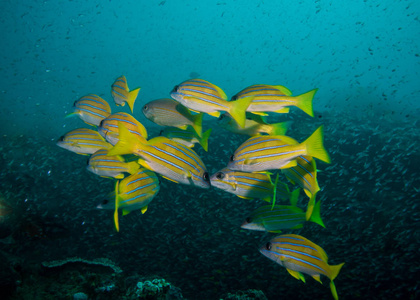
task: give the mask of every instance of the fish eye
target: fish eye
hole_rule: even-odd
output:
[[[148,109],[148,105],[144,105],[143,107],[143,111],[147,111]]]
[[[265,247],[267,250],[271,250],[271,246],[272,246],[270,242],[267,242],[267,245],[266,243]]]
[[[172,92],[174,93],[178,92],[179,86],[177,85],[173,88]]]
[[[234,155],[233,153],[230,157],[230,161],[233,162],[234,160]]]
[[[203,176],[203,180],[208,182],[209,180],[209,176],[208,172],[204,172]]]
[[[239,96],[235,95],[233,96],[232,96],[231,100],[234,101],[238,99],[238,97]]]
[[[220,180],[224,178],[225,176],[225,174],[221,172],[219,172],[216,174],[216,178]]]
[[[251,223],[252,221],[251,217],[247,217],[246,220],[247,223]]]

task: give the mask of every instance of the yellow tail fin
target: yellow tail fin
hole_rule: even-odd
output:
[[[211,133],[212,129],[210,129],[203,133],[203,134],[201,138],[199,138],[199,142],[200,144],[207,153],[208,149],[208,139]]]
[[[140,90],[140,88],[138,88],[133,90],[128,93],[126,102],[127,102],[129,106],[132,113],[133,113],[134,102],[136,101],[138,94]]]
[[[134,134],[130,133],[128,129],[120,122],[118,122],[119,134],[119,140],[115,146],[108,151],[108,156],[119,155],[130,154],[135,153],[136,150],[141,148],[142,145],[147,143],[146,139],[140,136],[135,136]]]
[[[193,122],[192,126],[196,132],[199,137],[203,136],[202,135],[202,127],[203,113],[199,113],[193,117]]]
[[[284,122],[272,124],[271,125],[272,130],[270,131],[269,135],[285,135],[292,122],[290,121],[286,121],[288,122]]]
[[[322,125],[306,140],[302,143],[306,146],[307,151],[307,155],[312,157],[317,158],[325,162],[330,163],[330,157],[323,144],[323,125]]]
[[[133,174],[137,173],[139,170],[140,166],[137,162],[133,161],[133,162],[126,163],[128,164],[128,173]]]
[[[325,228],[325,226],[321,218],[320,210],[321,202],[322,201],[318,201],[313,207],[313,209],[312,214],[311,214],[308,219],[308,215],[306,215],[306,219],[309,221],[316,223],[321,226]]]
[[[119,186],[119,182],[117,179],[115,187],[115,203],[114,220],[115,227],[117,231],[118,232],[119,232],[119,228],[118,211],[118,202]]]
[[[298,96],[296,96],[296,100],[297,100],[296,106],[306,113],[312,117],[314,116],[314,114],[312,104],[313,98],[318,89],[313,89],[313,90]]]
[[[331,280],[330,284],[330,288],[333,296],[335,300],[338,300],[338,296],[335,285],[333,282],[334,278],[335,279],[344,263],[340,263],[342,264],[331,266],[330,265],[331,270],[330,279]]]
[[[237,123],[242,129],[245,125],[246,115],[246,111],[248,107],[251,103],[254,97],[250,96],[251,97],[247,97],[239,99],[235,101],[229,102],[227,102],[231,104],[230,108],[228,112]]]

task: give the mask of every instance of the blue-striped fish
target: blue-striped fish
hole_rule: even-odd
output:
[[[285,122],[270,124],[268,124],[262,116],[247,113],[244,127],[239,126],[237,122],[228,114],[224,114],[220,116],[218,122],[219,126],[228,130],[234,133],[252,136],[265,134],[270,135],[285,135],[291,123],[292,122]]]
[[[335,300],[338,300],[336,288],[333,281],[337,276],[344,263],[337,265],[329,265],[327,255],[322,248],[309,240],[299,235],[292,234],[278,235],[260,248],[260,252],[265,256],[282,266],[285,267],[290,274],[297,279],[305,282],[305,279],[302,273],[310,275],[321,284],[320,275],[324,275],[330,279],[330,289]]]
[[[112,148],[112,145],[105,141],[102,137],[97,131],[89,129],[84,128],[80,128],[71,131],[60,137],[56,144],[60,147],[79,154],[87,155],[92,154],[101,149],[106,149],[108,150]]]
[[[296,106],[309,115],[313,117],[314,115],[312,105],[312,101],[317,89],[314,89],[308,92],[298,96],[291,96],[292,94],[288,89],[283,86],[264,85],[258,84],[260,85],[253,85],[244,89],[231,98],[235,100],[249,97],[253,97],[253,101],[246,110],[256,114],[267,115],[266,112],[287,113],[289,112],[289,106]]]
[[[89,94],[75,101],[73,106],[74,112],[67,115],[68,116],[77,115],[87,124],[95,126],[99,126],[100,122],[111,114],[111,109],[107,101],[98,96],[94,94]]]
[[[201,137],[202,131],[202,123],[203,113],[198,114],[194,115],[184,106],[178,102],[172,99],[164,98],[151,101],[144,105],[142,110],[144,115],[151,121],[159,125],[164,126],[176,127],[185,130],[189,126],[193,127],[197,134]]]
[[[238,171],[233,171],[227,168],[225,168],[216,172],[210,177],[211,185],[215,187],[236,195],[241,198],[248,199],[260,199],[270,203],[273,199],[274,185],[269,174],[267,172],[263,173],[250,173]],[[294,203],[296,202],[299,195],[299,188],[292,192],[290,192],[286,184],[279,182],[277,186],[276,193],[279,198],[289,200]]]
[[[306,213],[300,208],[296,206],[276,205],[267,205],[260,207],[251,213],[245,220],[241,226],[241,228],[252,230],[272,232],[278,233],[286,229],[295,229],[302,228],[304,223],[306,220]],[[314,207],[311,217],[308,221],[314,222],[323,227],[325,227],[320,214],[320,200]]]
[[[167,179],[181,184],[192,185],[203,188],[210,188],[209,177],[206,168],[200,157],[191,149],[181,144],[162,136],[157,137],[147,141],[144,137],[131,134],[120,122],[119,124],[119,141],[108,153],[108,155],[115,155],[134,154],[140,156],[139,164],[150,170],[160,174]]]
[[[118,112],[109,116],[103,120],[98,128],[98,132],[110,143],[114,145],[118,142],[118,138],[119,134],[118,125],[119,122],[123,123],[126,128],[132,133],[143,137],[147,139],[147,132],[145,127],[131,115],[127,113],[122,112]]]
[[[117,231],[119,231],[118,213],[118,209],[121,209],[124,216],[132,211],[140,209],[143,215],[146,212],[149,204],[157,194],[160,188],[159,180],[155,173],[146,169],[142,169],[137,172],[125,178],[117,183],[114,193],[111,193],[109,197],[96,207],[102,209],[115,209],[114,220]],[[114,198],[114,201],[111,199]]]
[[[123,106],[124,106],[126,102],[129,106],[132,113],[133,109],[134,103],[137,97],[140,90],[140,88],[137,88],[131,91],[129,90],[126,78],[125,76],[121,76],[115,80],[111,87],[111,93],[113,97],[114,101],[116,105]]]
[[[196,143],[200,144],[205,151],[208,151],[208,139],[211,133],[212,129],[208,129],[207,131],[203,133],[201,137],[197,134],[195,130],[188,128],[184,130],[178,128],[172,127],[168,127],[160,131],[159,135],[164,136],[172,140],[182,144],[190,148],[194,147]]]
[[[317,179],[317,175],[316,164],[315,160],[309,156],[300,156],[296,158],[297,165],[293,167],[285,169],[282,169],[282,173],[287,177],[289,181],[300,186],[302,188],[303,188],[306,194],[310,198],[308,205],[306,216],[307,220],[309,219],[312,213],[313,208],[315,204],[316,193],[320,190]]]
[[[200,79],[190,79],[174,87],[170,96],[191,110],[199,112],[203,112],[215,117],[219,117],[221,112],[227,112],[235,119],[239,126],[243,127],[245,123],[245,112],[252,100],[252,97],[248,97],[235,101],[227,101],[227,97],[224,91],[217,86],[207,81]]]
[[[260,136],[252,137],[243,143],[233,154],[227,167],[232,170],[251,172],[256,172],[277,169],[289,168],[297,165],[296,158],[301,155],[305,155],[314,157],[328,163],[330,162],[329,156],[323,145],[323,126],[321,126],[306,140],[300,144],[295,140],[289,137],[283,136]]]
[[[138,163],[134,161],[130,162],[125,162],[124,158],[120,156],[107,156],[108,150],[103,149],[96,152],[89,158],[87,168],[90,172],[103,177],[109,177],[113,178],[120,179],[124,178],[124,173],[134,174],[138,171],[140,167]]]

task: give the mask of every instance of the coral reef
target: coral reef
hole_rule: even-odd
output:
[[[50,268],[63,266],[64,264],[71,263],[81,263],[94,265],[98,265],[107,267],[112,268],[115,273],[122,273],[122,269],[109,259],[105,258],[99,258],[92,260],[86,260],[81,258],[75,257],[71,257],[73,258],[68,258],[64,260],[56,260],[54,261],[42,262],[42,266]]]

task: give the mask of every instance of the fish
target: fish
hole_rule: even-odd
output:
[[[267,202],[271,202],[273,198],[275,185],[272,181],[269,172],[259,173],[251,173],[231,170],[227,167],[216,172],[212,175],[210,177],[211,186],[215,187],[230,193],[234,194],[243,199],[260,199]],[[296,190],[291,193],[288,188],[284,183],[278,183],[277,194],[280,198],[289,200],[293,202],[296,202],[299,195],[299,189]]]
[[[305,194],[309,197],[308,207],[306,213],[306,219],[308,220],[310,217],[315,204],[316,193],[320,190],[317,179],[317,173],[316,164],[315,160],[311,157],[302,155],[297,157],[296,160],[297,165],[290,168],[280,170],[292,184],[296,184],[304,189]]]
[[[154,100],[149,102],[143,106],[142,111],[146,118],[155,123],[162,126],[167,126],[174,127],[185,130],[190,126],[195,130],[198,136],[202,136],[202,125],[203,113],[201,113],[194,115],[184,106],[178,102],[172,99],[166,98]]]
[[[278,233],[286,229],[297,229],[302,228],[304,223],[306,221],[306,213],[300,208],[296,206],[278,205],[265,205],[257,209],[250,214],[241,225],[241,228],[245,229]],[[308,221],[316,223],[325,228],[325,226],[321,218],[320,211],[320,207],[321,201],[318,201],[313,210],[311,217]]]
[[[248,106],[247,111],[256,114],[267,115],[267,112],[284,113],[289,113],[289,106],[295,106],[297,107],[312,117],[314,116],[313,108],[312,104],[313,98],[318,89],[314,89],[298,96],[293,96],[290,90],[283,86],[279,85],[270,85],[257,84],[248,87],[242,90],[231,98],[236,101],[244,98],[253,97],[252,103]]]
[[[110,106],[107,101],[103,99],[97,95],[93,94],[89,94],[75,101],[73,106],[74,112],[67,115],[66,117],[77,115],[87,124],[95,126],[99,126],[100,122],[111,114],[111,110]]]
[[[106,199],[96,207],[100,209],[111,209],[116,211],[117,215],[114,215],[114,220],[117,231],[119,231],[118,210],[121,209],[123,216],[135,210],[141,210],[142,214],[146,212],[149,204],[159,192],[160,188],[159,180],[156,174],[149,170],[142,168],[135,173],[119,181],[117,181],[114,193],[110,193],[107,199]],[[116,201],[112,201],[113,198]]]
[[[133,110],[134,104],[137,98],[140,88],[136,88],[136,89],[130,91],[128,87],[127,81],[125,76],[119,76],[112,85],[111,88],[111,93],[113,98],[116,105],[121,106],[125,106],[126,102],[130,108],[130,109],[133,114]]]
[[[339,273],[344,263],[336,265],[329,265],[326,252],[319,246],[302,236],[294,234],[287,234],[276,236],[260,248],[260,253],[282,266],[286,268],[290,275],[299,280],[306,281],[302,273],[312,276],[317,281],[321,283],[320,275],[327,276],[330,280],[330,289],[335,300],[338,300],[338,295],[333,281]]]
[[[250,97],[246,97],[237,101],[227,101],[227,97],[224,91],[216,85],[202,79],[190,79],[174,87],[171,93],[171,97],[176,100],[189,109],[198,112],[203,112],[215,117],[219,117],[222,111],[229,113],[242,128],[245,124],[245,111],[254,98]]]
[[[138,161],[140,165],[159,174],[166,179],[182,184],[195,186],[206,189],[210,187],[209,175],[204,164],[198,154],[191,149],[179,143],[162,136],[156,137],[147,141],[143,136],[131,134],[120,121],[119,126],[119,141],[108,153],[108,155],[115,155],[134,154],[140,157]]]
[[[312,156],[330,164],[330,157],[323,144],[323,126],[320,126],[308,139],[301,143],[287,136],[261,136],[251,137],[238,148],[231,157],[227,167],[232,170],[248,172],[257,172],[276,169],[281,169],[293,167],[297,165],[296,158],[301,155]]]
[[[262,116],[247,113],[244,127],[239,126],[237,122],[228,114],[224,114],[219,117],[218,125],[234,133],[252,136],[265,134],[270,135],[285,135],[291,123],[290,121],[272,124],[268,124]]]
[[[86,155],[92,154],[101,149],[111,149],[112,145],[107,142],[97,131],[89,129],[84,128],[80,128],[71,131],[60,137],[57,142],[57,146],[79,154]]]
[[[130,114],[122,112],[118,112],[109,116],[103,120],[98,127],[98,131],[110,144],[115,145],[118,141],[119,132],[118,129],[118,122],[122,122],[127,129],[132,133],[143,137],[147,139],[148,136],[146,128]]]
[[[125,177],[124,173],[134,174],[139,171],[140,166],[136,161],[126,162],[122,156],[107,156],[108,150],[102,149],[94,153],[88,160],[87,170],[99,176],[111,178],[121,179]]]
[[[205,151],[208,151],[208,139],[211,133],[212,129],[208,129],[207,131],[203,133],[201,137],[197,134],[195,130],[188,128],[184,130],[173,127],[168,127],[160,131],[159,135],[164,136],[172,140],[182,144],[190,148],[194,147],[196,143],[200,144]]]

